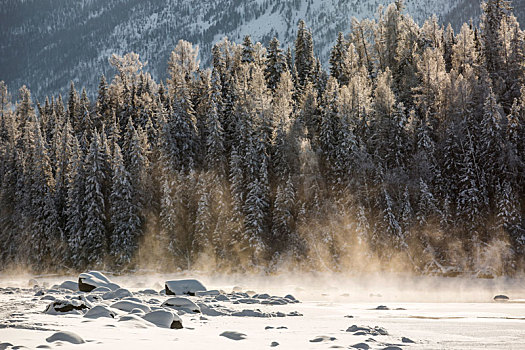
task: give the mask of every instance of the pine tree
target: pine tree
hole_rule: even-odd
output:
[[[255,49],[250,36],[247,34],[244,38],[243,44],[242,45],[241,62],[247,64],[255,63]]]
[[[223,179],[226,177],[226,163],[224,143],[224,133],[220,118],[219,112],[222,101],[221,88],[219,76],[216,72],[212,77],[211,103],[210,108],[206,117],[206,133],[207,137],[206,142],[206,151],[205,160],[207,169],[215,172]]]
[[[138,209],[133,197],[133,187],[130,181],[130,175],[125,167],[119,146],[115,144],[115,149],[113,155],[113,168],[112,189],[110,197],[111,207],[111,216],[112,232],[109,244],[109,252],[114,260],[113,264],[118,267],[129,265],[138,246],[138,238],[140,231],[140,219],[138,215]]]
[[[306,28],[306,24],[303,20],[299,20],[298,29],[295,45],[295,67],[297,74],[297,81],[296,88],[300,90],[304,89],[308,82],[313,82],[313,77],[315,61],[313,43],[312,34],[310,30]]]
[[[80,239],[78,255],[78,262],[80,266],[99,266],[103,264],[107,249],[108,243],[106,228],[106,214],[103,184],[106,180],[103,168],[103,160],[104,156],[101,142],[99,134],[95,132],[94,136],[84,163],[85,189],[82,204],[82,209],[84,213],[84,225]]]
[[[30,236],[31,247],[30,251],[31,257],[31,261],[35,269],[42,269],[47,267],[56,249],[60,247],[60,243],[61,234],[53,194],[55,183],[49,158],[47,154],[47,147],[44,140],[38,123],[32,122],[35,129],[32,163],[29,164],[31,173],[31,185],[30,191],[32,208],[31,213],[32,219],[31,232]]]
[[[269,44],[267,55],[266,65],[265,72],[265,76],[267,83],[268,88],[274,92],[280,81],[282,74],[288,70],[287,67],[286,58],[281,48],[278,39],[274,37]]]
[[[343,85],[342,82],[344,68],[343,67],[345,54],[348,46],[342,32],[339,31],[337,41],[334,47],[332,48],[329,61],[331,66],[330,71],[331,76],[338,80],[340,85]]]

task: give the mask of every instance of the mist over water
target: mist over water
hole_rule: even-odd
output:
[[[236,291],[263,293],[282,296],[291,294],[302,301],[345,303],[367,303],[381,305],[392,302],[415,303],[421,302],[440,303],[479,303],[492,302],[495,295],[504,294],[515,300],[525,300],[525,280],[522,276],[518,278],[502,277],[491,279],[483,279],[468,277],[417,276],[405,273],[349,273],[289,272],[270,275],[266,274],[233,274],[198,271],[173,273],[159,273],[148,270],[140,270],[134,273],[116,274],[104,272],[113,282],[131,290],[139,290],[149,288],[160,290],[164,288],[164,282],[168,280],[190,278],[199,279],[209,290],[216,289],[226,292]],[[18,270],[0,272],[0,288],[12,287],[25,288],[33,287],[34,279],[41,286],[49,288],[66,280],[78,280],[78,274],[57,275],[59,274],[37,275]]]

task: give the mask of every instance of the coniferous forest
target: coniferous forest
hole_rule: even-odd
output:
[[[401,0],[379,11],[376,20],[354,20],[349,34],[335,37],[327,70],[316,56],[311,32],[303,21],[298,23],[295,47],[285,49],[275,37],[266,47],[246,37],[241,45],[224,38],[213,47],[211,69],[199,68],[197,47],[181,39],[170,56],[167,81],[154,82],[136,53],[111,58],[116,74],[111,80],[101,77],[97,95],[90,99],[85,89],[72,83],[68,95],[34,101],[25,85],[13,101],[5,84],[0,83],[0,266],[25,266],[36,271],[78,270],[90,267],[123,270],[139,268],[174,269],[207,269],[226,271],[330,270],[334,271],[399,270],[450,276],[463,273],[486,277],[522,272],[525,254],[525,35],[513,15],[509,0],[488,0],[484,5],[479,25],[466,22],[458,33],[430,18],[420,27],[404,12]]]

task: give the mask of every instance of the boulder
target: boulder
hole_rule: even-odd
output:
[[[165,287],[166,295],[182,295],[184,294],[194,296],[196,292],[203,291],[207,290],[202,283],[196,280],[192,279],[185,279],[181,280],[174,280],[165,282]]]
[[[139,303],[133,301],[125,300],[123,301],[119,301],[109,306],[112,308],[127,312],[131,312],[134,309],[139,309],[147,313],[151,312],[151,310],[149,306]]]
[[[146,329],[152,327],[156,327],[156,325],[148,321],[137,315],[133,314],[130,314],[119,317],[118,322],[124,322],[122,323],[129,327]]]
[[[106,307],[101,305],[98,305],[88,310],[88,312],[83,316],[86,318],[96,319],[104,317],[109,318],[116,318],[117,314],[113,311]]]
[[[161,306],[165,307],[174,308],[180,310],[182,310],[188,312],[201,313],[200,307],[190,300],[186,298],[177,297],[173,297],[165,301]]]
[[[78,291],[78,283],[74,281],[69,281],[69,280],[61,283],[58,287],[60,289],[64,289],[74,291]]]
[[[494,301],[499,302],[505,302],[510,300],[508,296],[504,295],[497,295],[494,297]]]
[[[246,339],[246,334],[240,333],[241,332],[230,331],[226,331],[222,333],[221,332],[220,336],[226,337],[226,338],[237,341],[241,340]]]
[[[170,311],[166,310],[158,310],[145,314],[142,318],[162,328],[179,329],[183,328],[181,320],[179,316]]]
[[[116,284],[111,282],[105,275],[100,272],[96,271],[91,271],[86,273],[80,273],[78,281],[78,289],[83,292],[89,292],[93,291],[96,287],[106,287],[114,291],[120,288],[120,286]]]
[[[102,295],[102,297],[104,300],[115,299],[123,299],[128,297],[132,297],[133,295],[129,290],[121,288],[117,289],[118,290],[108,292]]]
[[[74,299],[69,300],[56,300],[52,302],[48,305],[44,311],[44,313],[54,315],[68,313],[72,313],[81,314],[82,311],[90,309],[91,305],[87,302],[82,300]]]

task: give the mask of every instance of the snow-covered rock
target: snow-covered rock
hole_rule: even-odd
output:
[[[374,336],[383,335],[385,336],[389,334],[388,333],[384,328],[379,327],[375,327],[361,326],[353,325],[347,329],[346,332],[350,332],[355,334],[353,335],[370,335]]]
[[[159,295],[159,294],[156,290],[152,289],[143,289],[145,290],[141,290],[137,293],[141,294],[148,295]]]
[[[78,282],[68,280],[63,282],[58,286],[58,288],[63,289],[74,291],[78,291],[79,290],[78,286]]]
[[[66,342],[74,344],[82,344],[86,342],[78,335],[72,332],[66,331],[61,331],[55,333],[46,339],[46,341],[50,343],[58,341],[62,342]]]
[[[210,290],[208,291],[197,291],[195,294],[195,296],[217,296],[221,294],[219,290]]]
[[[116,284],[111,282],[105,275],[100,272],[96,271],[91,271],[86,273],[80,273],[78,281],[78,289],[83,292],[89,292],[93,291],[96,287],[106,287],[113,291],[118,289],[121,287]]]
[[[156,325],[148,321],[137,315],[133,314],[130,314],[122,316],[117,321],[121,322],[129,327],[136,328],[140,328],[144,329],[145,328],[156,327]]]
[[[183,328],[182,321],[179,316],[170,311],[166,310],[158,310],[145,314],[142,318],[162,328],[179,329]]]
[[[231,312],[231,310],[227,310],[220,308],[210,306],[212,305],[207,305],[203,303],[199,303],[198,305],[200,309],[202,314],[208,316],[220,316],[229,315]]]
[[[194,279],[183,279],[181,280],[173,280],[165,282],[165,287],[166,295],[180,295],[185,294],[194,296],[198,292],[206,291],[207,290],[202,283]]]
[[[88,311],[84,316],[84,317],[93,319],[104,318],[102,317],[111,318],[116,318],[117,314],[113,311],[106,307],[101,305],[97,305],[92,308],[88,310]]]
[[[263,311],[257,310],[246,309],[241,311],[235,312],[232,313],[231,316],[242,317],[260,317],[264,318],[271,317],[271,314],[262,312]]]
[[[108,292],[102,295],[102,297],[104,300],[115,299],[123,299],[128,297],[132,297],[133,295],[129,290],[121,288],[117,289],[118,290]]]
[[[194,303],[194,302],[186,298],[177,297],[173,297],[165,301],[162,305],[164,307],[174,308],[175,309],[189,312],[200,313],[201,311],[200,307]]]
[[[122,300],[124,301],[119,301],[110,305],[111,308],[115,308],[116,309],[127,312],[131,312],[134,309],[139,309],[147,313],[151,312],[151,311],[150,307],[141,303],[136,302],[127,300]]]
[[[56,300],[52,302],[48,305],[44,311],[45,314],[55,315],[68,313],[83,314],[82,310],[83,311],[91,308],[91,305],[86,301],[75,299],[69,300]]]

